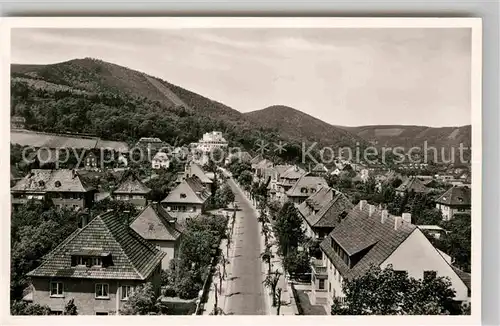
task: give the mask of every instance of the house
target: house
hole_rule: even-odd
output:
[[[146,207],[147,203],[147,197],[151,190],[151,189],[144,185],[136,176],[130,174],[127,176],[125,175],[122,182],[119,185],[116,190],[113,191],[112,197],[117,200],[128,202],[134,205],[140,209]]]
[[[254,165],[258,163],[264,159],[264,157],[260,154],[257,155],[253,158],[251,159],[249,163],[250,163],[251,167],[254,168]]]
[[[161,263],[166,254],[144,239],[128,226],[128,221],[113,211],[109,211],[93,219],[87,224],[83,224],[43,259],[42,264],[27,274],[31,279],[33,289],[32,296],[33,303],[49,306],[53,314],[60,315],[64,312],[68,300],[73,299],[80,315],[110,315],[117,314],[127,300],[136,286],[149,282],[153,284],[156,294],[160,293],[161,277]]]
[[[202,184],[210,190],[211,185],[212,187],[213,180],[205,173],[200,165],[196,163],[191,161],[185,166],[184,178],[188,178],[194,176],[198,178]]]
[[[155,152],[159,151],[159,150],[164,147],[168,147],[161,141],[161,139],[153,137],[141,137],[135,146],[142,149],[146,149],[149,151]]]
[[[98,157],[91,151],[89,151],[84,160],[84,168],[88,170],[93,170],[98,168]]]
[[[415,177],[411,177],[407,179],[396,189],[396,194],[400,196],[404,196],[406,194],[411,192],[418,193],[424,193],[424,194],[429,192],[429,188],[426,187],[422,181]]]
[[[263,182],[267,185],[268,195],[271,200],[277,200],[277,194],[279,191],[278,184],[279,176],[291,167],[291,165],[276,165],[271,167],[264,169],[263,174]]]
[[[273,166],[274,164],[273,162],[267,159],[263,159],[257,163],[252,165],[252,169],[254,173],[254,178],[258,180],[260,180],[264,175],[264,170]]]
[[[314,167],[310,172],[311,175],[323,176],[324,175],[329,172],[328,171],[328,170],[323,163],[317,163]]]
[[[209,190],[202,184],[200,179],[195,176],[191,176],[186,178],[171,191],[166,198],[162,200],[161,204],[172,217],[177,217],[179,221],[198,216],[204,212],[211,194]]]
[[[75,170],[63,169],[56,170],[40,169],[33,169],[26,176],[18,181],[11,189],[12,201],[12,205],[17,205],[26,204],[28,200],[38,200],[42,201],[47,200],[51,202],[57,207],[61,208],[64,207],[78,209],[89,208],[93,206],[96,189],[85,182]]]
[[[195,146],[200,151],[204,153],[208,153],[217,150],[223,150],[227,148],[228,144],[227,140],[223,137],[222,132],[216,131],[205,133]]]
[[[11,119],[11,129],[23,129],[25,128],[26,120],[24,117],[18,116],[12,116]]]
[[[305,223],[305,233],[307,237],[314,239],[322,239],[330,233],[347,215],[353,206],[349,200],[344,194],[329,187],[322,187],[299,205],[298,210]]]
[[[338,176],[341,174],[342,170],[337,167],[329,174],[333,175]]]
[[[168,153],[161,152],[157,152],[153,158],[152,161],[152,168],[155,169],[159,169],[163,168],[164,169],[168,169],[170,165],[170,160],[167,154]]]
[[[161,265],[164,270],[169,268],[169,264],[172,259],[177,256],[182,234],[183,226],[178,223],[176,218],[172,217],[159,203],[151,203],[142,212],[130,221],[130,226],[134,231],[153,245],[158,249],[166,253],[163,259]]]
[[[440,209],[444,220],[451,220],[456,214],[463,213],[471,214],[471,189],[467,186],[454,186],[449,189],[436,200],[436,208]]]
[[[286,169],[283,173],[279,174],[278,181],[276,184],[278,188],[276,195],[277,199],[281,201],[286,201],[286,193],[297,181],[300,177],[306,173],[303,169],[299,167],[294,165]]]
[[[447,233],[447,231],[441,227],[437,225],[417,225],[417,227],[425,233],[435,238],[436,239],[440,239],[441,237],[442,236]]]
[[[225,165],[229,165],[231,162],[235,161],[249,163],[252,159],[251,155],[248,152],[244,151],[243,152],[239,151],[238,152],[229,154],[225,159]]]
[[[329,308],[336,297],[343,298],[342,281],[352,279],[364,275],[372,266],[384,268],[391,264],[393,269],[416,279],[421,279],[429,275],[449,277],[452,287],[455,291],[455,301],[464,302],[470,299],[470,290],[456,271],[434,247],[418,227],[411,223],[411,214],[405,213],[401,216],[390,215],[387,211],[378,209],[364,200],[354,207],[337,227],[321,242],[322,260],[314,260],[312,266],[312,290],[313,304],[322,304]]]
[[[310,196],[316,192],[323,187],[328,187],[326,180],[322,177],[314,176],[307,174],[303,174],[290,189],[285,192],[287,199],[291,201],[297,205],[299,205]]]

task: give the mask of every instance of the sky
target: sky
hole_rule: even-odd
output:
[[[349,28],[269,29],[103,29],[39,29],[13,29],[11,35],[11,59],[12,63],[37,64],[55,63],[78,58],[93,57],[141,71],[223,103],[241,112],[247,112],[262,109],[272,105],[287,105],[334,125],[350,126],[395,124],[437,126],[459,126],[471,123],[471,29],[444,28],[440,29],[410,28],[362,29]]]

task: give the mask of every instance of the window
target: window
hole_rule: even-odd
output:
[[[180,196],[180,198],[186,198],[187,197],[185,193],[181,193]]]
[[[59,311],[51,310],[50,313],[50,315],[63,315],[63,311]]]
[[[129,296],[132,294],[132,287],[127,285],[123,286],[121,286],[121,300],[128,300]]]
[[[63,297],[63,283],[61,282],[51,282],[50,289],[50,296],[53,297]]]
[[[329,292],[331,292],[332,291],[331,286],[331,282],[329,282]]]
[[[109,284],[99,283],[95,285],[95,298],[109,298]]]
[[[325,280],[323,279],[319,279],[319,288],[320,290],[324,290],[325,288]]]
[[[437,274],[436,271],[424,271],[423,275],[424,277],[424,279],[432,279],[436,278]]]
[[[96,315],[109,315],[109,313],[107,312],[96,312]]]
[[[92,266],[102,266],[102,261],[101,257],[93,257],[91,258]]]

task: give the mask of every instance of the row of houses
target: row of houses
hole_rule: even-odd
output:
[[[328,313],[335,298],[343,299],[342,281],[362,276],[372,266],[383,268],[391,264],[394,270],[418,279],[428,276],[444,276],[449,278],[455,291],[455,299],[458,304],[469,302],[471,294],[470,275],[453,266],[451,257],[434,247],[424,233],[429,233],[438,237],[442,231],[427,225],[416,225],[412,223],[411,214],[407,213],[397,216],[390,214],[387,210],[369,204],[365,199],[355,205],[341,192],[328,186],[322,177],[293,165],[273,165],[270,161],[258,158],[252,162],[255,178],[267,184],[269,197],[284,202],[289,200],[295,203],[302,218],[306,235],[319,242],[319,253],[311,261],[312,272],[310,298],[312,304],[322,305]],[[458,203],[467,205],[470,213],[470,189],[463,187],[453,187],[439,198],[436,205],[441,209],[449,208],[455,212],[454,206]],[[405,181],[398,191],[402,192],[414,190],[424,191],[416,177]],[[318,168],[316,172],[326,170]],[[446,219],[452,218],[448,214]]]
[[[210,194],[209,186],[213,182],[198,165],[192,162],[186,169],[173,190],[160,202],[150,202],[146,197],[151,190],[132,174],[125,178],[112,195],[114,199],[131,203],[139,209],[139,214],[130,217],[130,213],[110,211],[95,217],[91,215],[92,200],[95,189],[87,186],[76,170],[34,170],[12,188],[13,205],[24,203],[30,199],[47,199],[59,204],[59,198],[54,193],[71,193],[76,195],[62,197],[61,206],[73,207],[80,211],[77,230],[52,251],[42,259],[42,264],[27,274],[32,280],[30,288],[24,300],[49,306],[53,314],[62,314],[68,299],[74,299],[80,314],[106,315],[118,313],[136,286],[148,282],[152,283],[157,294],[159,295],[162,269],[167,269],[171,260],[177,255],[187,220],[204,213]],[[24,194],[26,198],[24,202],[14,201],[14,194]],[[41,197],[32,198],[34,192]]]

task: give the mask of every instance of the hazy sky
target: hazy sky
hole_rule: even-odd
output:
[[[114,29],[14,29],[12,33],[12,62],[36,64],[56,63],[76,58],[93,57],[145,72],[203,95],[243,112],[261,109],[274,104],[287,105],[335,125],[406,124],[437,126],[457,126],[471,123],[470,82],[471,34],[469,29],[180,29],[174,30]]]

